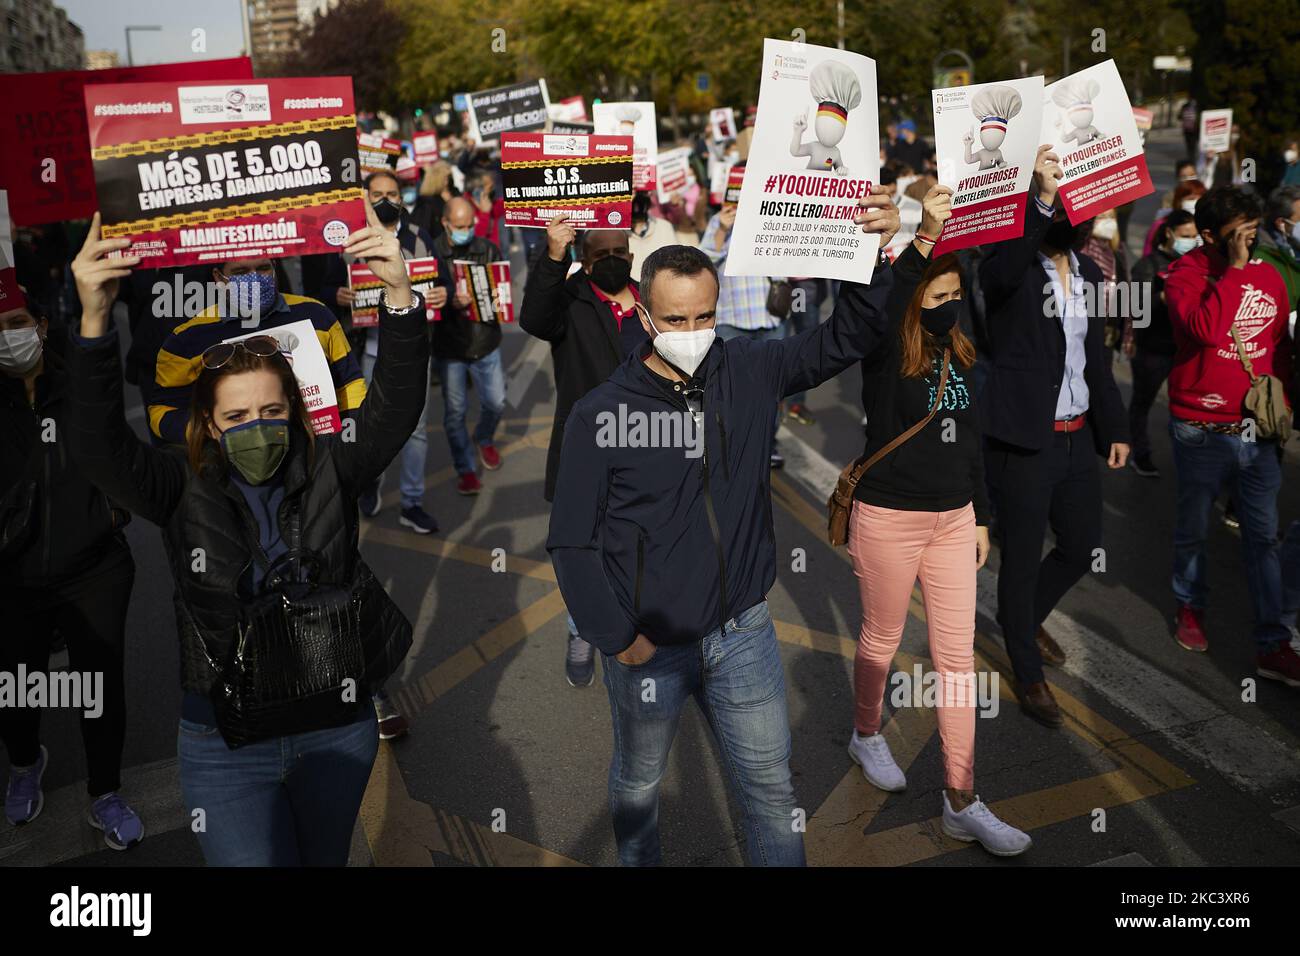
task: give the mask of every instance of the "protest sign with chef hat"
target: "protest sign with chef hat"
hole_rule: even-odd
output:
[[[655,102],[604,102],[593,105],[594,132],[599,135],[629,135],[633,137],[634,152],[633,190],[647,190],[653,188],[655,180],[655,164],[658,153],[657,128]]]
[[[1089,219],[1154,192],[1131,104],[1114,60],[1108,60],[1046,86],[1041,141],[1050,144],[1059,157],[1063,174],[1058,192],[1072,225]]]
[[[761,84],[753,138],[725,264],[726,275],[793,275],[869,282],[878,255],[879,236],[864,234],[854,221],[860,198],[868,194],[879,175],[879,133],[875,61],[852,52],[770,38],[764,40]]]
[[[1024,217],[1040,133],[1043,90],[1043,77],[1037,76],[982,84],[932,90],[936,156],[939,182],[953,189],[951,219],[946,223],[934,251],[934,255],[1023,235]]]

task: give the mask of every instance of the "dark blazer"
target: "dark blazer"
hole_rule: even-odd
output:
[[[566,279],[569,261],[554,262],[544,250],[529,270],[519,321],[525,332],[550,342],[556,389],[556,408],[547,461],[544,495],[547,501],[553,501],[566,420],[574,404],[591,390],[605,381],[627,356],[629,348],[648,338],[635,316],[624,320],[624,333],[620,336],[607,303],[601,301],[591,289],[589,277],[582,271]]]
[[[992,245],[980,266],[979,275],[985,303],[987,341],[993,369],[980,397],[981,421],[985,435],[1023,449],[1042,450],[1053,442],[1056,403],[1065,369],[1066,341],[1063,325],[1056,315],[1052,286],[1037,256],[1051,219],[1042,214],[1031,195],[1027,206],[1025,236]],[[1085,379],[1090,395],[1088,415],[1098,453],[1108,456],[1111,443],[1130,441],[1123,401],[1111,372],[1112,353],[1104,347],[1105,317],[1090,313],[1085,343]],[[1091,259],[1076,252],[1082,278],[1096,290],[1102,281],[1101,271]]]

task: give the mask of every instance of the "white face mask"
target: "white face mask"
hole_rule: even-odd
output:
[[[1189,213],[1194,213],[1196,205],[1196,200],[1189,200],[1184,202],[1181,204],[1183,210]]]
[[[1198,235],[1197,237],[1175,237],[1172,242],[1172,250],[1179,257],[1202,245],[1202,241]]]
[[[1098,238],[1105,240],[1109,240],[1115,237],[1118,231],[1118,222],[1114,219],[1098,219],[1094,222],[1093,235]]]
[[[22,375],[31,370],[41,358],[42,344],[37,329],[33,327],[0,331],[0,372]]]
[[[1292,164],[1297,162],[1297,159],[1300,159],[1300,153],[1295,149],[1288,149],[1284,151],[1284,161],[1288,164]]]
[[[644,306],[638,304],[638,308],[645,314],[647,320],[656,334],[653,340],[653,347],[667,363],[689,376],[693,376],[710,348],[716,335],[715,329],[711,328],[688,331],[676,331],[662,332],[657,329]]]

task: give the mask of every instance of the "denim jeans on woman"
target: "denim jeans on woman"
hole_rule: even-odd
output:
[[[1225,485],[1229,488],[1241,528],[1242,546],[1248,587],[1254,613],[1254,634],[1261,653],[1276,642],[1290,639],[1290,632],[1282,621],[1283,603],[1282,569],[1279,554],[1277,497],[1283,480],[1277,441],[1243,441],[1241,436],[1209,432],[1172,417],[1169,425],[1177,477],[1177,511],[1174,547],[1173,590],[1179,602],[1197,609],[1205,609],[1209,591],[1206,569],[1205,545],[1213,503]]]
[[[467,378],[472,378],[480,403],[480,417],[472,439],[476,445],[493,446],[495,432],[504,408],[506,393],[504,372],[499,348],[476,361],[439,360],[438,365],[444,400],[444,425],[455,468],[459,475],[475,471],[475,458],[466,426],[467,407]]]
[[[805,862],[802,833],[795,830],[795,802],[789,767],[791,747],[783,670],[774,627],[765,601],[747,609],[697,643],[659,646],[647,662],[631,667],[608,655],[603,668],[613,723],[613,752],[609,775],[609,797],[620,862],[624,865],[660,865],[662,861],[658,822],[659,788],[682,710],[691,696],[702,709],[717,743],[732,790],[743,812],[747,859],[751,865],[802,866]]]
[[[182,791],[191,820],[202,819],[204,828],[197,833],[208,866],[346,866],[355,823],[378,749],[378,728],[373,709],[364,718],[347,726],[264,740],[231,751],[216,727],[181,719],[178,746]]]

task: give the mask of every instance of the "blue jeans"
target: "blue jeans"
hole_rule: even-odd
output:
[[[208,866],[345,866],[354,826],[378,749],[377,720],[371,707],[366,717],[348,726],[264,740],[231,751],[215,727],[181,719],[178,737],[178,755],[183,796],[192,821],[198,808],[203,810],[204,830],[197,834]]]
[[[744,817],[747,857],[751,865],[804,866],[803,836],[794,829],[796,807],[789,766],[791,746],[783,670],[774,629],[765,600],[728,621],[724,632],[714,629],[699,643],[660,646],[646,663],[632,667],[606,655],[603,671],[610,702],[613,727],[613,752],[608,780],[610,805],[620,861],[623,865],[660,865],[662,861],[658,823],[658,792],[680,716],[688,698],[694,697],[710,726]]]
[[[1254,634],[1261,650],[1278,641],[1290,639],[1290,633],[1282,622],[1283,596],[1282,572],[1279,554],[1277,497],[1283,480],[1276,441],[1245,442],[1238,436],[1208,432],[1171,417],[1169,426],[1177,476],[1177,512],[1174,547],[1173,589],[1178,602],[1203,610],[1209,590],[1206,573],[1205,542],[1214,501],[1225,484],[1230,486],[1241,528],[1244,561],[1255,620]]]
[[[793,281],[794,293],[790,318],[793,334],[797,335],[820,324],[821,306],[827,294],[828,280],[817,278]],[[807,394],[805,390],[789,396],[790,403],[798,405],[805,405]],[[798,295],[801,290],[803,295]]]
[[[426,401],[415,429],[404,446],[401,454],[400,477],[401,508],[405,509],[422,506],[425,489],[425,474],[428,438],[427,429],[427,418],[428,404],[426,395]],[[362,369],[368,385],[372,379],[375,362],[375,357],[362,352]],[[368,329],[368,334],[376,331]]]
[[[780,325],[774,328],[758,329],[744,329],[721,323],[715,325],[716,336],[723,341],[744,337],[754,341],[781,340],[786,338],[789,333],[789,321],[783,321]],[[773,430],[773,440],[774,446],[776,433],[779,428],[781,419],[781,404],[778,400],[774,411]]]
[[[486,356],[473,362],[440,359],[438,363],[444,401],[444,424],[455,468],[458,474],[465,474],[476,470],[466,426],[467,402],[467,375],[471,377],[480,402],[480,418],[473,437],[475,444],[493,446],[495,431],[503,412],[506,395],[505,381],[499,348]]]

